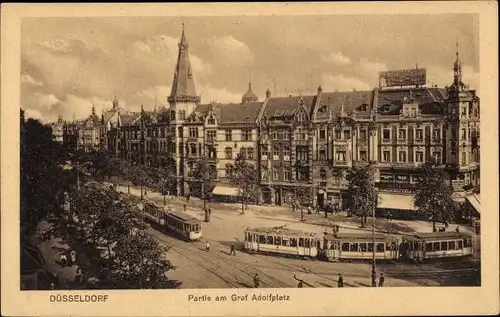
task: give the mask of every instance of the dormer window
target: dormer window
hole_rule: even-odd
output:
[[[212,116],[211,115],[208,119],[208,124],[211,125],[215,125],[215,118]]]
[[[306,116],[304,112],[300,112],[297,116],[297,121],[301,122],[306,121]]]

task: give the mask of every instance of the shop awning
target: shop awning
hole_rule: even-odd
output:
[[[226,196],[238,196],[238,188],[223,186],[216,186],[213,191],[213,195]]]
[[[470,203],[477,212],[479,215],[480,213],[481,206],[480,199],[479,195],[474,194],[472,195],[468,195],[466,198],[469,203],[470,201]]]
[[[379,193],[378,208],[391,209],[412,210],[416,210],[413,201],[414,195],[401,194],[385,193]]]

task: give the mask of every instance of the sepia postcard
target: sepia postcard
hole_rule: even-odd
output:
[[[498,4],[492,1],[424,2],[68,4],[2,4],[1,211],[1,266],[2,316],[211,316],[486,315],[499,313],[498,184]]]

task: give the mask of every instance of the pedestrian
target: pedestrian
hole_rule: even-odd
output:
[[[446,220],[444,223],[445,228],[448,228],[449,226],[448,222]]]
[[[209,251],[210,249],[210,244],[208,240],[206,243],[206,251]]]
[[[260,280],[258,274],[256,273],[253,278],[254,286],[254,288],[259,288],[260,284]]]
[[[187,209],[187,204],[185,203],[184,202],[183,207],[184,211],[188,210]]]
[[[235,251],[235,247],[234,244],[231,244],[230,252],[229,255],[233,254],[235,256],[236,255]]]
[[[308,214],[312,214],[311,209],[311,208],[309,205],[307,208],[307,212]]]
[[[314,213],[319,214],[320,210],[319,206],[316,206],[315,210],[316,208],[316,212]]]
[[[338,235],[340,227],[339,225],[336,225],[336,232]]]
[[[382,287],[384,286],[385,279],[384,274],[385,273],[381,273],[380,276],[379,281],[379,285],[377,286]]]
[[[76,251],[72,250],[70,253],[71,261],[72,264],[76,263]]]
[[[303,288],[303,282],[304,281],[300,280],[297,287],[299,288]]]
[[[459,227],[460,226],[457,226],[455,230],[458,234],[459,230],[460,232]]]
[[[339,288],[343,288],[344,287],[343,278],[342,274],[340,272],[338,276],[338,283],[337,283]]]
[[[146,197],[147,199],[148,193],[147,195],[147,190],[145,190],[144,193],[144,197]]]
[[[60,261],[62,265],[62,266],[66,266],[67,262],[67,259],[65,254],[64,253],[60,255]]]
[[[190,198],[190,194],[187,194],[186,197],[186,201],[189,202]]]
[[[210,208],[209,206],[208,211],[209,217],[211,214],[211,206]]]
[[[325,230],[324,235],[327,235],[328,233],[326,227]]]

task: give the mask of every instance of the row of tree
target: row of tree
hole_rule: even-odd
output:
[[[174,268],[166,257],[167,248],[162,246],[145,231],[147,227],[143,221],[142,212],[138,207],[139,201],[128,195],[123,195],[113,190],[94,183],[89,182],[79,190],[73,191],[70,197],[71,201],[69,212],[69,217],[76,227],[75,238],[84,243],[87,251],[94,252],[94,265],[101,268],[101,274],[109,281],[121,281],[121,287],[132,288],[171,288],[175,286],[167,277],[165,273]]]
[[[422,178],[416,186],[414,202],[417,212],[431,219],[433,226],[433,231],[436,231],[436,222],[446,223],[451,222],[455,217],[458,206],[452,197],[452,188],[450,184],[448,175],[441,169],[435,168],[434,162],[427,162],[421,166],[420,171]],[[355,214],[360,217],[362,227],[366,226],[368,216],[371,215],[378,204],[378,195],[374,179],[374,174],[372,166],[366,166],[362,167],[354,167],[348,170],[347,175],[348,186],[347,191],[349,195],[350,205],[350,210]]]

